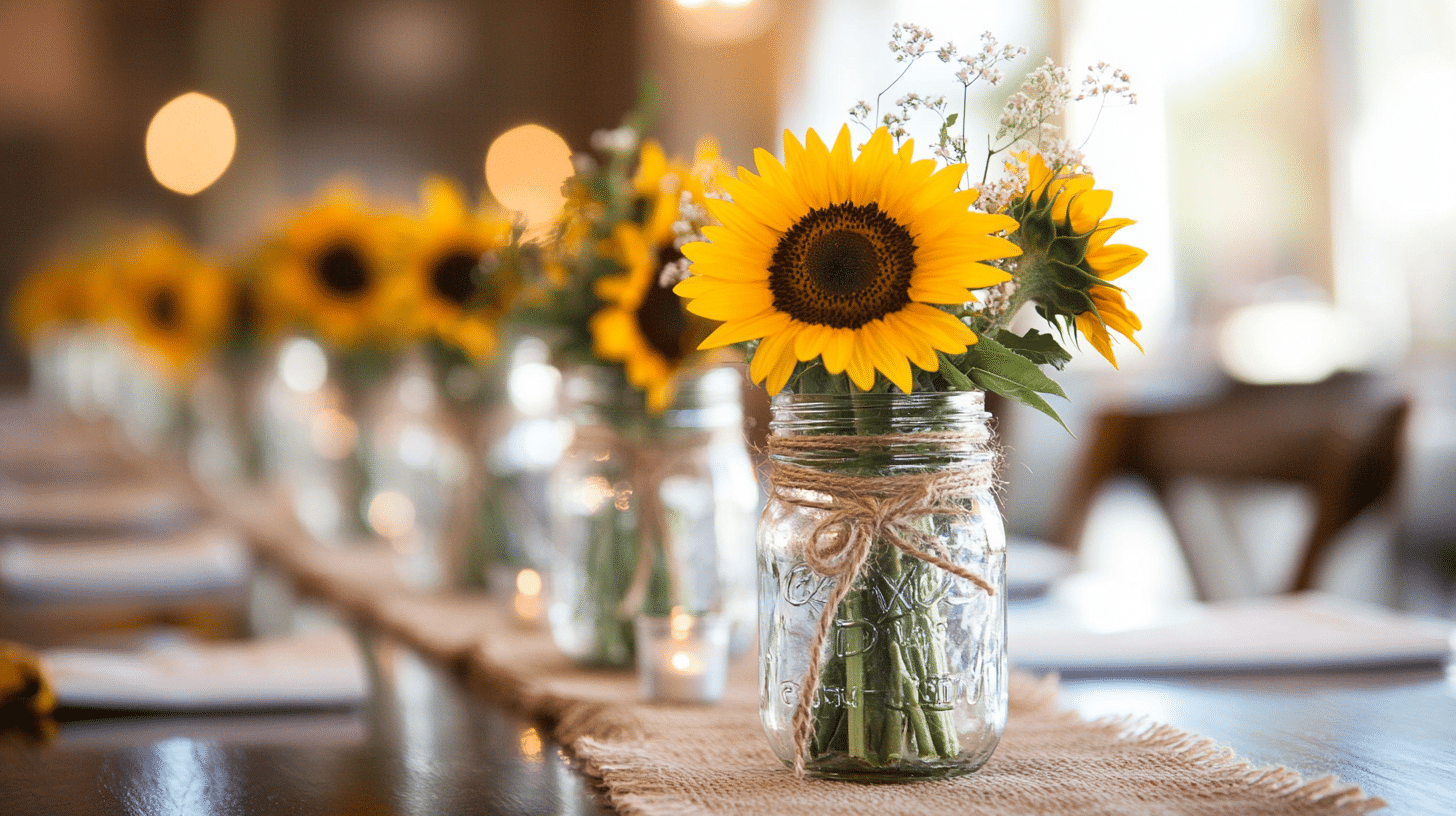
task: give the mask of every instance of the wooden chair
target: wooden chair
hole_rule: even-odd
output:
[[[1200,596],[1208,601],[1228,594],[1208,568],[1207,553],[1197,551],[1207,532],[1180,515],[1171,499],[1175,486],[1188,477],[1222,482],[1275,481],[1304,485],[1313,495],[1314,520],[1297,559],[1297,568],[1285,591],[1308,590],[1338,533],[1366,509],[1389,494],[1401,465],[1402,437],[1410,403],[1403,395],[1390,394],[1365,377],[1349,375],[1312,385],[1264,386],[1231,385],[1212,398],[1175,407],[1113,408],[1097,416],[1053,529],[1053,541],[1076,551],[1093,501],[1107,481],[1118,474],[1131,474],[1146,480],[1172,524]]]

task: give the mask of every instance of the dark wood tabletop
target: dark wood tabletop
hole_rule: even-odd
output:
[[[86,814],[598,814],[611,811],[540,725],[468,688],[460,673],[429,660],[402,643],[363,627],[355,626],[372,680],[371,698],[360,709],[188,715],[61,709],[53,737],[14,732],[0,734],[0,814],[11,816]],[[134,601],[128,618],[113,617],[114,604],[92,605],[100,615],[84,627],[82,611],[71,603],[62,615],[48,605],[4,600],[0,626],[12,629],[25,619],[24,632],[35,646],[84,643],[119,645],[157,626],[177,626],[176,600],[150,606]],[[266,630],[294,622],[315,625],[332,611],[306,598],[293,609],[231,618]],[[194,620],[216,622],[200,613],[207,599],[186,601]],[[215,599],[221,615],[238,596]],[[64,627],[46,630],[45,621],[64,622]],[[15,634],[0,627],[0,640]]]
[[[54,737],[7,733],[0,742],[0,814],[294,814],[599,814],[611,809],[540,725],[470,689],[462,675],[385,636],[356,625],[374,683],[370,701],[359,709],[180,716],[63,709]],[[1256,765],[1286,765],[1310,779],[1332,774],[1390,802],[1392,814],[1456,814],[1456,681],[1441,667],[1408,667],[1379,670],[1064,678],[1064,703],[1089,717],[1141,716],[1213,738]],[[114,605],[94,605],[89,627],[85,607],[4,600],[0,637],[23,635],[38,646],[66,643],[124,643],[153,627],[202,623],[208,636],[226,635],[226,623],[272,630],[334,614],[319,601],[295,598],[292,610],[278,610],[275,592],[267,615],[225,614],[256,592],[215,597],[214,617],[204,614],[209,599],[188,599],[182,616],[176,600],[150,607],[134,601],[127,617],[116,617]]]
[[[1391,814],[1456,815],[1456,665],[1334,671],[1169,675],[1150,677],[1064,679],[1063,702],[1088,717],[1138,715],[1210,737],[1255,765],[1284,765],[1311,779],[1333,774],[1343,783],[1360,785],[1365,793],[1386,799]]]

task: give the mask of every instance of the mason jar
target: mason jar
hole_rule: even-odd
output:
[[[769,448],[772,487],[758,533],[761,722],[780,760],[810,776],[857,781],[908,781],[971,774],[987,761],[1000,738],[1007,718],[1007,673],[1004,574],[1006,533],[993,495],[995,455],[981,391],[901,394],[781,395],[774,402]]]
[[[734,621],[746,646],[755,610],[752,543],[760,504],[758,483],[744,443],[740,372],[730,368],[710,369],[681,383],[673,403],[659,415],[646,412],[641,392],[629,385],[618,367],[581,367],[568,372],[564,383],[565,408],[573,424],[573,439],[551,476],[551,529],[555,556],[550,567],[549,624],[556,646],[578,663],[625,667],[634,664],[634,617],[677,613],[723,615]]]

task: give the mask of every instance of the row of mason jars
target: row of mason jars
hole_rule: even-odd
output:
[[[142,450],[165,455],[178,439],[198,481],[217,490],[258,483],[287,494],[301,523],[321,542],[340,547],[381,542],[393,550],[402,578],[422,589],[475,583],[505,596],[523,625],[546,619],[558,648],[581,664],[637,666],[647,698],[706,702],[721,694],[727,655],[747,650],[758,633],[760,707],[768,740],[781,759],[814,775],[845,779],[915,779],[968,773],[983,764],[998,740],[1007,716],[1004,577],[1005,539],[989,478],[904,523],[929,536],[930,548],[984,578],[990,593],[876,540],[835,611],[825,610],[836,580],[814,573],[803,556],[810,538],[855,534],[847,527],[822,529],[831,496],[780,496],[768,503],[744,441],[743,376],[736,368],[711,369],[683,384],[666,412],[647,416],[617,369],[584,367],[562,372],[548,364],[546,345],[530,337],[516,342],[499,371],[435,366],[422,352],[399,355],[365,378],[306,338],[285,339],[253,365],[220,364],[197,377],[185,391],[175,391],[135,362],[112,332],[93,327],[53,333],[35,347],[36,396],[83,417],[108,417]],[[923,439],[890,447],[789,455],[786,464],[838,475],[889,476],[993,464],[987,445],[966,451],[940,439],[970,435],[990,440],[980,392],[901,395],[781,395],[773,405],[776,435],[864,435],[867,419],[885,439]],[[794,720],[803,711],[815,725],[806,737]]]
[[[681,386],[674,403],[662,415],[646,416],[618,369],[586,366],[562,372],[548,363],[547,347],[535,338],[519,339],[496,369],[439,365],[422,349],[365,364],[339,359],[308,338],[289,337],[262,355],[217,362],[179,389],[135,357],[120,332],[90,324],[51,332],[33,348],[33,383],[38,398],[81,417],[111,420],[132,445],[152,454],[181,453],[200,482],[221,489],[262,483],[287,495],[302,525],[318,540],[331,546],[389,546],[405,582],[422,589],[475,584],[508,595],[522,623],[545,617],[561,650],[582,663],[626,665],[633,660],[633,616],[678,613],[722,616],[733,623],[733,643],[739,652],[751,641],[756,606],[753,544],[762,491],[744,443],[740,372],[732,367],[707,370]]]

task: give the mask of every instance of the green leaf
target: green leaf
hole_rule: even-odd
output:
[[[1073,356],[1063,348],[1053,335],[1040,332],[1034,328],[1029,330],[1025,336],[1019,336],[1007,330],[1003,329],[998,332],[995,339],[1008,349],[1038,365],[1049,365],[1060,371]]]
[[[1058,384],[1041,371],[1034,362],[990,338],[983,336],[972,348],[972,367],[1004,378],[1022,387],[1036,392],[1052,394],[1066,399],[1066,395]]]
[[[952,113],[948,116],[947,116],[944,123],[947,128],[954,125],[958,119],[958,113]]]
[[[939,372],[945,380],[953,389],[965,391],[976,390],[976,386],[968,376],[958,368],[952,360],[943,352],[937,351],[940,362]]]
[[[974,369],[971,373],[972,379],[983,388],[1039,410],[1056,421],[1070,434],[1072,433],[1048,402],[1035,392],[1006,378],[982,369]]]

